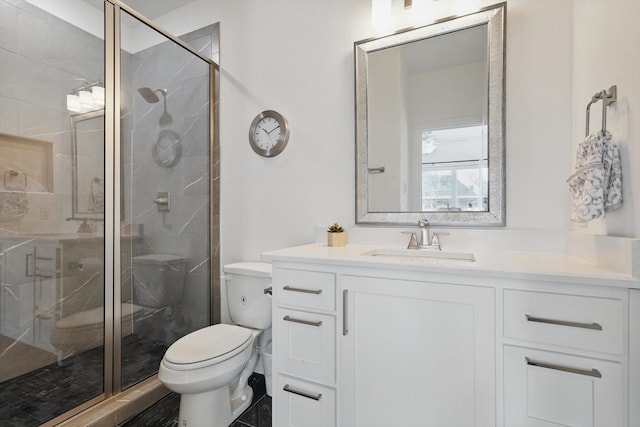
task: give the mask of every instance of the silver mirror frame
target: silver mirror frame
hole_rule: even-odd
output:
[[[89,212],[83,209],[79,206],[78,173],[78,135],[76,127],[77,123],[101,117],[103,121],[103,134],[104,132],[104,121],[105,109],[85,113],[77,114],[71,116],[71,142],[72,164],[72,219],[84,219],[103,220],[105,212]],[[98,142],[104,147],[104,135],[103,140]]]
[[[420,219],[425,218],[433,225],[452,226],[506,226],[505,137],[505,53],[506,3],[501,3],[468,15],[443,19],[427,26],[407,29],[387,36],[359,41],[354,44],[355,73],[356,153],[356,224],[415,225]],[[367,82],[368,64],[367,53],[483,24],[487,24],[488,30],[489,95],[488,118],[489,210],[480,212],[473,211],[463,212],[448,211],[404,212],[368,212],[368,157]]]

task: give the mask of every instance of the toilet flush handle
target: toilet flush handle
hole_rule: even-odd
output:
[[[272,295],[272,286],[268,286],[270,287],[264,289],[264,294],[267,294]]]

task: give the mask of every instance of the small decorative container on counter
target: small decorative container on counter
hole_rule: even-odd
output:
[[[327,238],[328,246],[333,247],[342,247],[346,245],[346,233],[343,228],[336,223],[335,223],[329,227],[327,231]]]

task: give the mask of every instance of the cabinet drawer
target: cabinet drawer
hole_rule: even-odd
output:
[[[274,356],[279,371],[316,381],[335,382],[335,316],[303,312],[292,310],[276,309],[273,326],[275,347]]]
[[[315,309],[330,311],[335,310],[335,274],[326,272],[306,271],[286,269],[277,269],[275,278],[277,282],[276,287],[275,294],[278,304],[294,306],[302,308]]]
[[[273,425],[281,427],[334,427],[336,423],[336,389],[280,375],[275,376],[274,397],[274,404]]]
[[[564,427],[568,426],[585,427],[620,427],[624,425],[624,384],[621,365],[617,363],[556,353],[509,346],[505,346],[504,352],[505,410],[505,427]]]
[[[571,295],[515,290],[504,290],[504,333],[506,337],[574,348],[614,354],[623,354],[623,302],[620,300]]]

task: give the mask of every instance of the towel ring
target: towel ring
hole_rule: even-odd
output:
[[[27,175],[25,172],[21,172],[11,169],[8,170],[4,172],[3,183],[4,188],[7,189],[7,177],[16,177],[19,175],[23,175],[24,177],[24,182],[23,189],[26,190],[27,184]]]
[[[617,85],[612,85],[607,92],[607,90],[603,90],[594,94],[591,100],[587,105],[586,110],[586,124],[585,137],[589,136],[589,132],[590,110],[591,105],[601,100],[603,101],[602,116],[602,132],[606,131],[607,108],[612,104],[617,101]]]

